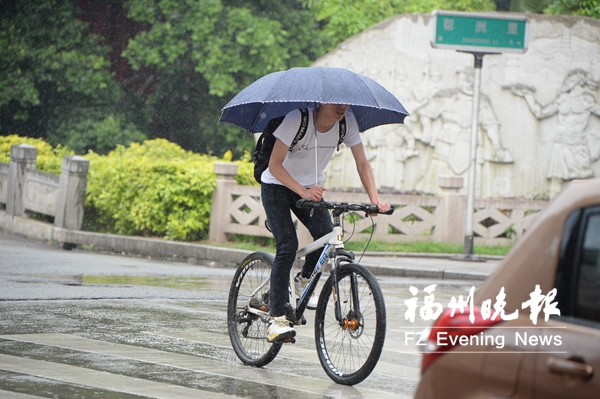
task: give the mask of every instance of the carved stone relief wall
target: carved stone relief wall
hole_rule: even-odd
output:
[[[533,197],[545,194],[556,195],[566,181],[600,175],[600,104],[599,100],[600,58],[600,21],[583,17],[529,15],[529,49],[523,54],[508,53],[484,56],[481,80],[476,193],[478,197]],[[434,49],[430,45],[430,23],[434,22],[429,14],[403,14],[385,21],[351,38],[317,61],[316,65],[344,67],[372,78],[394,93],[411,113],[405,124],[384,126],[367,131],[362,137],[379,186],[402,192],[416,190],[435,194],[439,192],[438,179],[440,175],[465,176],[465,194],[469,159],[472,103],[473,55],[449,50]],[[332,160],[328,169],[327,188],[359,189],[360,183],[350,150],[343,147]]]

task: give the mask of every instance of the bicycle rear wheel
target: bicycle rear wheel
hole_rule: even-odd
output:
[[[253,308],[261,309],[268,313],[269,287],[269,280],[271,269],[274,259],[272,255],[260,252],[255,252],[246,257],[238,268],[234,276],[229,293],[228,306],[228,329],[231,342],[236,355],[244,364],[257,367],[261,367],[271,362],[277,355],[281,349],[282,343],[268,343],[267,338],[268,319],[247,311],[250,303]],[[259,286],[266,281],[267,283],[252,296]]]
[[[384,345],[386,330],[386,315],[384,299],[380,286],[374,276],[365,268],[357,264],[347,264],[339,267],[337,273],[339,292],[334,293],[332,275],[326,281],[320,295],[315,315],[315,336],[317,351],[320,363],[329,377],[339,384],[352,385],[359,383],[369,376],[377,364]],[[341,326],[335,315],[335,303],[336,297],[340,304],[343,318]]]

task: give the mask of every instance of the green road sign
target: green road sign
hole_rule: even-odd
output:
[[[434,20],[431,45],[436,48],[452,49],[470,52],[484,52],[491,53],[514,52],[524,53],[527,48],[527,18],[523,16],[502,14],[433,11]]]

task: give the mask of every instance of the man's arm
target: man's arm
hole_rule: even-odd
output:
[[[280,139],[276,139],[275,143],[269,162],[269,170],[278,181],[305,199],[313,201],[320,201],[323,196],[324,188],[315,185],[308,189],[297,182],[285,168],[283,164],[290,147],[283,143]]]
[[[390,208],[389,204],[382,203],[379,198],[376,186],[374,175],[371,166],[366,157],[364,147],[362,143],[352,146],[351,149],[362,184],[366,191],[372,204],[377,206],[380,212],[387,212]]]

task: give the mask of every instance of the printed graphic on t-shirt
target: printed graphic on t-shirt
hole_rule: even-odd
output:
[[[306,159],[311,155],[310,152],[314,150],[314,145],[310,146],[306,144],[299,144],[294,147],[290,153],[288,154],[288,158],[297,160],[298,159],[303,160],[301,159]],[[330,151],[336,148],[336,145],[324,145],[318,144],[318,151],[323,151],[321,150]]]
[[[290,153],[288,154],[288,158],[293,159],[307,159],[309,155],[309,151],[313,151],[314,149],[314,145],[312,148],[306,145],[302,144],[303,145],[298,145],[294,147]]]

